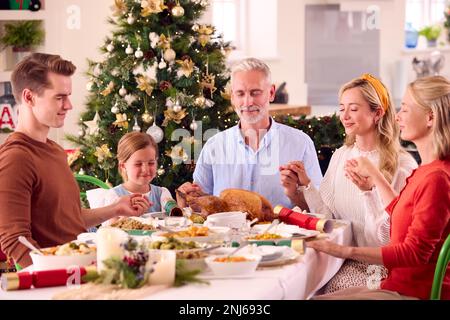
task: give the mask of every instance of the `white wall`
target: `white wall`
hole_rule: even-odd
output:
[[[289,94],[289,104],[298,105],[305,105],[307,100],[307,85],[304,80],[305,76],[304,54],[305,32],[304,20],[306,4],[326,4],[341,3],[343,10],[363,10],[372,5],[379,5],[381,17],[380,32],[380,74],[383,80],[392,91],[395,98],[399,99],[407,82],[411,81],[416,77],[411,66],[411,61],[416,53],[405,53],[403,49],[404,37],[404,22],[405,0],[278,0],[278,21],[276,58],[266,60],[272,70],[274,83],[280,83],[286,81]],[[48,52],[58,53],[74,62],[79,67],[73,79],[73,98],[74,109],[66,120],[65,132],[76,134],[78,130],[77,121],[79,115],[84,109],[84,104],[87,93],[85,86],[87,81],[83,73],[87,70],[86,58],[99,60],[100,56],[98,48],[103,44],[103,39],[109,34],[110,26],[105,22],[111,13],[110,6],[115,2],[111,0],[46,0],[46,7],[50,14],[47,22],[51,30],[47,35],[47,42],[46,47]],[[71,30],[67,28],[66,23],[69,15],[66,11],[72,3],[80,7],[81,28],[77,30]],[[313,106],[313,114],[329,113],[335,110],[335,106]],[[447,64],[442,74],[450,77],[450,51],[445,51]],[[64,135],[63,131],[59,130],[56,137],[61,144],[66,145],[62,140]],[[254,6],[249,11],[249,15],[256,10],[268,10],[263,6]],[[211,14],[207,13],[202,19],[203,24],[211,20]],[[428,55],[429,51],[418,55]],[[253,18],[252,25],[256,22]]]
[[[115,2],[112,0],[46,0],[47,21],[46,52],[51,53],[59,54],[64,58],[72,61],[78,67],[73,79],[72,103],[74,108],[69,114],[66,120],[64,128],[53,131],[51,137],[55,139],[64,146],[68,148],[68,143],[63,140],[65,133],[69,133],[76,134],[79,129],[77,122],[81,112],[85,109],[84,105],[87,94],[86,86],[87,80],[86,76],[84,75],[87,70],[87,59],[100,60],[101,56],[99,48],[103,43],[103,39],[108,35],[111,26],[106,22],[111,13],[110,6]],[[80,19],[79,30],[75,24],[75,29],[71,29],[67,24],[73,22],[73,18],[77,19],[78,15]],[[69,13],[68,9],[72,9]]]

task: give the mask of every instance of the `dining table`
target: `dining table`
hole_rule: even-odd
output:
[[[168,287],[161,290],[154,290],[138,298],[145,300],[306,300],[315,295],[338,271],[345,260],[337,258],[324,253],[318,252],[308,246],[308,241],[305,241],[303,251],[295,260],[279,265],[260,267],[251,275],[241,276],[216,277],[212,276],[202,278],[207,283],[192,283],[179,287]],[[64,286],[57,287],[33,288],[24,290],[8,291],[0,290],[0,300],[50,300],[71,289]],[[338,220],[331,232],[320,235],[340,245],[351,245],[352,241],[351,223],[343,220]]]

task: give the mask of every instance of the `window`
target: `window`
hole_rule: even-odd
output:
[[[277,57],[277,0],[212,0],[212,23],[216,28],[218,32],[223,34],[225,41],[230,41],[236,49],[230,56],[231,60],[242,58],[244,56],[253,56],[262,59],[271,59]]]
[[[406,23],[410,23],[415,29],[419,30],[424,27],[430,25],[436,24],[441,22],[444,18],[444,12],[446,4],[446,0],[406,0]]]

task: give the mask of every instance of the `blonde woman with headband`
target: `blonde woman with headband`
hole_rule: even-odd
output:
[[[388,92],[383,84],[376,78],[369,74],[365,74],[344,85],[339,92],[339,107],[340,119],[345,129],[346,137],[344,146],[336,150],[332,157],[327,171],[319,189],[314,188],[305,172],[301,163],[291,163],[291,169],[297,173],[299,184],[311,212],[323,213],[329,218],[345,219],[352,223],[353,241],[354,246],[365,246],[378,247],[389,242],[389,222],[380,198],[379,192],[372,181],[364,178],[353,172],[346,172],[344,167],[347,160],[359,157],[365,157],[379,168],[385,178],[398,193],[405,184],[406,179],[417,165],[414,159],[402,149],[399,140],[399,128],[395,120],[395,111]],[[332,292],[355,286],[364,286],[376,277],[380,278],[387,273],[382,266],[371,266],[367,263],[359,262],[352,260],[346,260],[339,271],[324,288],[325,293]]]
[[[365,263],[383,264],[388,270],[388,276],[380,283],[379,288],[356,287],[347,289],[333,294],[315,297],[321,299],[429,299],[437,260],[444,242],[450,233],[450,81],[440,76],[420,78],[409,85],[403,99],[401,109],[397,116],[401,131],[401,138],[415,143],[422,161],[420,167],[414,170],[400,194],[395,190],[373,163],[362,157],[351,160],[347,165],[347,170],[373,182],[378,190],[391,220],[390,232],[391,238],[390,243],[380,248],[367,247],[349,247],[338,245],[328,241],[316,241],[309,243],[309,247],[345,259],[356,259]],[[450,273],[447,272],[443,280],[441,299],[450,299]]]

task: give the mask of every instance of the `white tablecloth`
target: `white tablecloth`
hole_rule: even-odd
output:
[[[220,279],[209,280],[210,285],[198,284],[192,284],[177,288],[168,288],[145,298],[149,300],[234,300],[253,300],[308,299],[334,276],[343,263],[343,259],[339,259],[322,253],[317,253],[314,249],[307,248],[305,254],[300,257],[298,262],[288,265],[257,270],[254,277],[242,279]],[[0,299],[7,300],[52,299],[54,294],[67,290],[66,286],[6,292],[0,289]],[[341,244],[350,245],[352,237],[350,224],[345,224],[328,235],[331,241]]]

